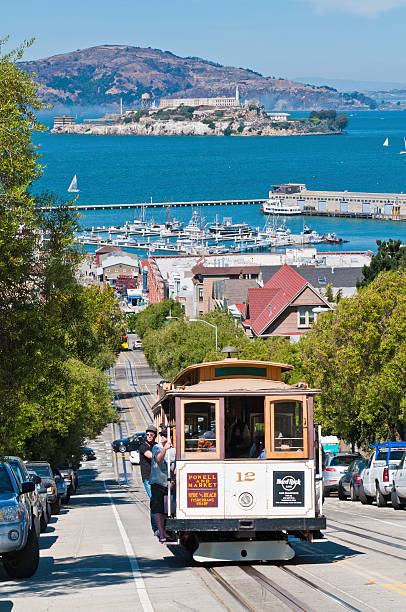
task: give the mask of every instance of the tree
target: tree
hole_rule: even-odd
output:
[[[45,129],[36,121],[35,112],[42,107],[31,78],[19,70],[17,64],[30,42],[0,57],[0,168],[0,454],[19,454],[39,459],[55,459],[77,454],[86,437],[96,435],[113,416],[110,393],[102,368],[112,364],[122,331],[121,316],[110,290],[87,289],[78,282],[78,268],[82,255],[74,241],[74,233],[77,226],[77,214],[69,203],[59,201],[52,193],[34,194],[35,182],[42,172],[37,151],[31,140],[32,131]]]
[[[160,330],[168,321],[167,317],[171,316],[176,318],[183,319],[184,317],[184,312],[180,303],[172,299],[168,299],[155,304],[149,305],[146,309],[131,317],[131,329],[134,330],[142,339],[148,330]]]
[[[298,363],[304,379],[313,386],[322,390],[321,400],[317,404],[317,418],[321,419],[326,433],[333,432],[349,442],[363,444],[389,438],[405,438],[406,431],[406,270],[400,269],[396,271],[383,272],[354,298],[341,300],[336,309],[320,317],[306,336],[299,343]]]
[[[362,270],[363,278],[357,285],[359,287],[368,286],[379,274],[382,271],[396,270],[400,268],[406,268],[406,246],[402,246],[402,241],[389,239],[388,242],[378,240],[376,243],[378,247],[377,253],[372,256],[369,266],[363,266]]]

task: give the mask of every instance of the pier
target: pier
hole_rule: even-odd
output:
[[[166,208],[170,207],[173,208],[196,207],[217,206],[248,205],[260,205],[264,203],[267,198],[261,198],[259,199],[236,199],[220,200],[198,201],[168,202],[129,203],[125,204],[76,204],[75,209],[79,211],[115,210],[143,209]],[[42,210],[50,210],[50,207],[43,207]]]

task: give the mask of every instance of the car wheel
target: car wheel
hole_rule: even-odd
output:
[[[339,483],[338,488],[338,498],[343,501],[347,500],[347,495],[345,492],[344,488],[342,487],[341,483]]]
[[[25,547],[20,551],[5,554],[2,558],[5,570],[10,578],[13,579],[30,578],[37,570],[39,562],[39,547],[38,540],[32,528],[28,533],[27,541]]]
[[[350,489],[350,497],[352,502],[358,501],[358,496],[355,490],[355,488],[351,482]]]
[[[120,443],[119,446],[119,451],[123,453],[125,453],[127,450],[126,444],[122,443]]]
[[[392,490],[391,493],[391,499],[392,507],[396,510],[401,510],[405,508],[405,504],[401,501],[396,491],[397,490]]]
[[[84,462],[88,461],[88,458],[86,454],[83,454],[82,457],[82,461]]]
[[[376,486],[376,505],[379,507],[385,507],[387,504],[387,500],[385,496],[380,492],[378,484]]]
[[[69,503],[70,499],[70,491],[68,491],[64,498],[61,500],[63,504],[65,504]]]
[[[362,505],[368,505],[372,504],[373,500],[373,497],[369,496],[366,495],[364,489],[363,485],[361,484],[359,487],[358,497]]]
[[[59,495],[57,499],[54,503],[51,504],[51,511],[53,515],[57,515],[60,514],[61,506]]]

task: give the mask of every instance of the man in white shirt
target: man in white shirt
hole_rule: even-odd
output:
[[[160,435],[161,443],[155,445],[152,449],[150,481],[151,489],[151,499],[150,504],[151,512],[155,517],[156,522],[160,535],[160,542],[172,541],[165,529],[165,514],[164,499],[168,492],[168,460],[170,464],[171,479],[175,468],[175,451],[168,437],[168,429],[165,425],[160,427]],[[174,480],[171,480],[171,491],[174,485]]]

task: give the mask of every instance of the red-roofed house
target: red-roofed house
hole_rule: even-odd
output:
[[[254,288],[248,289],[248,300],[242,322],[245,329],[253,335],[261,337],[278,336],[295,337],[305,334],[309,329],[318,315],[312,310],[317,307],[332,309],[327,301],[311,286],[309,282],[291,267],[285,263],[270,279],[263,288]]]

